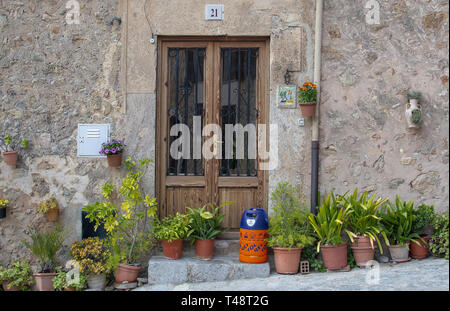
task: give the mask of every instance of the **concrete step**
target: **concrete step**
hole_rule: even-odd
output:
[[[154,256],[149,260],[148,273],[148,284],[177,284],[189,282],[191,283],[220,281],[268,277],[270,274],[270,267],[269,262],[258,264],[250,264],[240,262],[238,256],[217,256],[210,260],[201,260],[190,257],[183,257],[177,260],[173,260],[167,259],[163,256]]]
[[[220,239],[216,239],[214,245],[214,256],[226,256],[239,257],[239,249],[240,245],[239,243],[239,239],[228,240]],[[190,257],[196,257],[195,248],[195,244],[191,245],[188,241],[183,241],[183,256]],[[161,256],[163,255],[162,248],[163,247],[159,247],[155,254],[156,255]]]

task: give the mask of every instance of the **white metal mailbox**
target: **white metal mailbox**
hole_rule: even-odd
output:
[[[99,157],[103,158],[106,156],[101,156],[99,153],[102,143],[109,141],[110,135],[110,124],[78,124],[77,149],[77,157]]]

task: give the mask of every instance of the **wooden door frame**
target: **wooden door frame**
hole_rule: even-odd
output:
[[[161,211],[167,211],[165,194],[167,181],[170,183],[170,176],[166,176],[166,166],[167,148],[162,148],[169,137],[167,131],[161,127],[167,124],[167,114],[165,113],[167,105],[167,93],[163,86],[166,80],[168,66],[167,57],[163,57],[167,47],[192,47],[207,48],[207,54],[210,49],[220,49],[220,46],[241,47],[258,47],[260,51],[260,70],[258,107],[262,107],[258,113],[257,124],[269,124],[270,87],[269,83],[270,67],[270,37],[258,37],[198,36],[158,36],[156,80],[156,111],[155,172],[155,194],[159,204],[158,215],[162,216]],[[212,191],[211,185],[219,186],[219,182],[222,187],[238,183],[238,187],[255,187],[254,181],[250,178],[244,177],[219,177],[218,159],[212,159],[205,164],[204,181],[189,176],[183,177],[186,185],[195,186],[205,186],[206,197],[214,204],[218,204],[218,191]],[[218,54],[212,50],[213,57],[206,57],[205,70],[205,102],[213,102],[213,111],[205,110],[205,123],[212,123],[219,119],[218,105],[220,104],[220,92],[213,94],[214,90],[220,90],[216,87],[220,82],[220,75],[216,73],[212,76],[213,72],[221,62],[214,59]],[[259,169],[260,162],[258,159],[258,186],[258,199],[257,206],[268,209],[268,173]],[[266,146],[269,146],[269,127],[266,126]],[[210,86],[206,87],[207,77],[211,77]]]

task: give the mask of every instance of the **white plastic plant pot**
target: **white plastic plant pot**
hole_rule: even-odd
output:
[[[422,117],[422,108],[418,101],[418,99],[410,99],[406,107],[405,115],[408,127],[409,128],[420,128],[423,122]]]

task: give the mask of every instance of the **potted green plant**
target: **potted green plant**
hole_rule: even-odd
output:
[[[445,257],[448,261],[449,257],[449,218],[448,214],[439,215],[441,214],[436,214],[433,220],[433,233],[430,240],[429,246],[431,251],[433,255],[440,257]]]
[[[434,207],[435,206],[431,205],[422,204],[414,210],[414,217],[412,225],[412,232],[418,233],[423,240],[415,239],[418,244],[411,241],[409,245],[411,252],[411,256],[415,259],[423,259],[427,257],[429,248],[428,244],[429,240],[428,233],[427,235],[426,231],[431,228],[435,214]]]
[[[343,229],[349,236],[356,236],[345,228],[346,227],[349,215],[352,211],[350,206],[345,207],[341,205],[342,200],[341,197],[336,197],[331,191],[327,197],[322,197],[322,202],[318,209],[317,215],[309,215],[309,220],[319,241],[317,245],[317,252],[321,251],[325,267],[329,270],[340,270],[347,266],[347,243],[343,241],[341,234]]]
[[[46,214],[48,220],[52,222],[56,222],[58,219],[59,213],[58,202],[54,196],[53,196],[49,199],[41,202],[38,206],[38,212],[42,214]]]
[[[389,242],[380,222],[381,218],[377,215],[380,207],[388,201],[388,199],[375,199],[376,195],[375,193],[369,198],[367,192],[363,192],[358,199],[358,191],[356,188],[352,195],[344,195],[342,198],[344,206],[350,206],[352,212],[350,213],[347,221],[349,230],[357,236],[350,235],[352,251],[357,265],[361,267],[365,267],[367,262],[373,260],[375,251],[375,240],[382,255],[383,251],[378,235],[381,234],[384,238],[386,244],[389,245]]]
[[[0,281],[5,292],[6,291],[25,291],[29,290],[34,283],[31,266],[27,260],[20,261],[13,262],[8,268],[2,268],[0,265]]]
[[[310,213],[307,212],[305,204],[302,200],[299,190],[290,184],[286,182],[279,184],[275,190],[271,194],[271,199],[273,203],[273,210],[269,218],[269,224],[267,246],[273,248],[276,271],[280,274],[295,274],[298,272],[302,250],[305,247],[313,244],[315,240],[311,235],[311,228],[308,223],[308,217]]]
[[[99,152],[100,155],[106,155],[109,167],[120,167],[122,162],[122,158],[123,152],[125,145],[123,140],[117,140],[115,139],[111,141],[103,143]]]
[[[164,256],[169,259],[177,259],[181,258],[182,254],[182,246],[183,240],[189,238],[189,236],[192,231],[190,227],[190,221],[189,217],[185,214],[181,214],[177,212],[177,215],[170,215],[165,217],[161,220],[155,219],[152,226],[154,237],[162,241],[163,252]]]
[[[312,83],[313,82],[305,82],[302,87],[298,86],[298,101],[301,108],[302,114],[304,116],[314,116],[316,111],[317,89],[317,85]]]
[[[4,150],[3,151],[2,154],[6,164],[12,167],[16,167],[16,165],[18,157],[18,152],[17,150],[19,146],[23,149],[27,148],[29,141],[24,138],[18,142],[14,142],[11,138],[10,136],[6,136],[2,138],[0,138],[0,149]]]
[[[40,291],[54,291],[52,279],[57,275],[56,269],[57,265],[57,253],[60,249],[68,233],[63,230],[60,226],[54,228],[44,232],[33,229],[29,229],[31,239],[31,243],[25,240],[23,240],[24,245],[28,248],[40,263],[40,268],[39,272],[33,274],[36,282],[37,289]]]
[[[88,213],[86,217],[95,223],[94,229],[97,230],[98,226],[103,223],[108,234],[108,243],[112,252],[111,262],[110,263],[111,269],[115,269],[115,279],[118,284],[125,282],[132,283],[137,282],[137,276],[141,269],[138,261],[148,250],[152,244],[154,239],[151,235],[150,221],[156,216],[157,208],[157,201],[144,192],[143,181],[152,161],[147,158],[137,162],[133,161],[130,156],[123,162],[127,170],[126,176],[123,180],[120,188],[118,197],[121,201],[120,205],[115,204],[115,187],[108,183],[103,186],[102,191],[105,201],[86,206],[84,210]]]
[[[108,271],[108,263],[111,255],[110,251],[105,242],[97,237],[91,237],[73,243],[71,244],[70,254],[74,260],[78,262],[80,272],[87,275],[87,280],[88,288],[96,290],[104,290],[106,281],[106,274]]]
[[[5,218],[6,216],[6,208],[8,207],[9,201],[5,199],[0,199],[0,219]]]
[[[225,202],[216,207],[210,203],[200,208],[196,208],[194,209],[187,207],[190,224],[190,232],[189,235],[193,243],[195,240],[196,258],[207,260],[213,258],[214,246],[214,242],[217,236],[227,231],[229,228],[222,228],[222,224],[225,214],[220,214],[220,209],[235,202]],[[211,210],[211,212],[206,210],[208,206]]]
[[[56,291],[79,291],[83,290],[86,286],[87,277],[81,273],[73,273],[73,274],[63,271],[61,267],[57,267],[58,275],[53,278],[53,286]]]
[[[391,256],[393,262],[402,262],[409,261],[409,243],[411,242],[419,244],[416,239],[423,240],[417,233],[412,232],[412,225],[414,217],[414,208],[413,210],[414,201],[406,202],[402,201],[398,195],[396,197],[395,205],[390,202],[386,205],[382,207],[381,212],[382,224],[390,242],[389,249]]]

